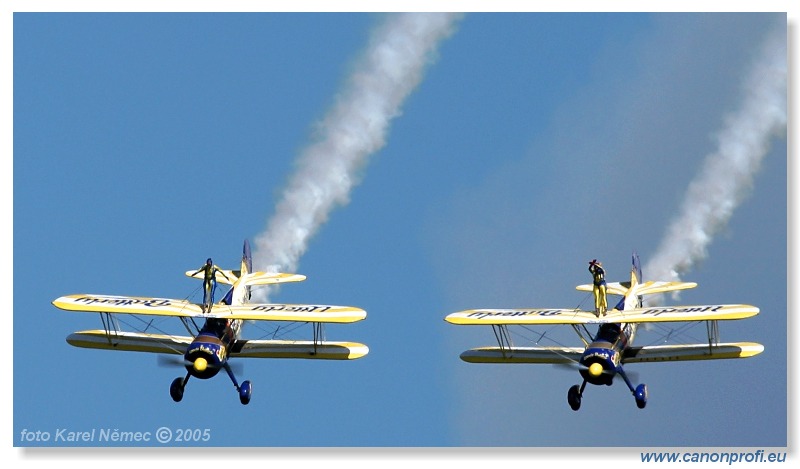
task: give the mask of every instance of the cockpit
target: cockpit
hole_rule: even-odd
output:
[[[615,323],[605,323],[600,326],[597,334],[594,341],[601,342],[607,342],[613,344],[617,341],[622,331],[620,325]]]
[[[217,337],[221,339],[225,332],[228,325],[228,320],[220,318],[208,318],[200,332],[202,333],[204,332],[212,334]]]

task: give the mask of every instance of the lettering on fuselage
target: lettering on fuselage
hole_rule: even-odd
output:
[[[554,309],[555,310],[521,310],[499,311],[487,311],[481,310],[470,313],[467,317],[481,319],[488,317],[515,317],[538,316],[556,316],[561,315],[563,311]]]
[[[226,349],[224,345],[212,345],[201,343],[194,342],[191,347],[187,351],[187,356],[197,352],[201,352],[211,357],[216,357],[218,363],[221,363],[224,359]]]
[[[712,305],[714,306],[691,307],[674,308],[670,307],[657,307],[648,309],[642,312],[643,315],[649,315],[658,316],[667,313],[686,313],[709,312],[716,312],[724,307],[721,305]]]
[[[329,306],[299,305],[261,305],[253,308],[253,311],[263,312],[267,313],[275,311],[284,312],[315,312],[320,313],[327,312],[330,308]]]
[[[97,297],[91,296],[83,297],[75,299],[75,303],[94,304],[105,304],[117,306],[123,306],[140,305],[148,307],[162,307],[172,305],[171,301],[167,299],[149,298],[138,299],[134,298]]]
[[[595,348],[587,349],[582,358],[585,361],[592,358],[598,358],[604,361],[609,361],[615,352],[609,349]]]

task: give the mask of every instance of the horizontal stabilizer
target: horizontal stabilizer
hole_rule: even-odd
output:
[[[623,296],[629,294],[634,296],[655,294],[694,288],[698,285],[693,282],[677,282],[655,281],[649,281],[641,284],[636,284],[634,290],[630,292],[631,282],[609,282],[606,286],[607,294]],[[593,292],[593,284],[585,284],[576,286],[577,291]]]
[[[720,343],[715,345],[703,344],[671,345],[632,347],[627,350],[623,359],[623,363],[635,363],[669,361],[680,361],[746,358],[760,354],[764,349],[763,345],[750,342],[741,342],[739,343]]]
[[[241,279],[242,286],[249,285],[255,286],[304,281],[307,277],[299,274],[281,273],[255,272],[246,274],[242,276],[241,271],[225,270],[220,269],[216,272],[215,277],[217,282],[222,284],[233,285],[236,281]],[[204,272],[190,271],[185,271],[186,276],[200,280],[204,280]]]
[[[513,347],[509,348],[491,347],[482,347],[465,351],[460,356],[463,361],[471,363],[516,363],[539,364],[564,364],[575,363],[579,361],[584,350],[583,348],[575,347]]]
[[[606,293],[609,294],[623,296],[628,292],[630,284],[629,282],[622,283],[618,282],[607,282],[606,287]],[[576,286],[576,290],[584,292],[593,292],[593,288],[594,288],[592,284],[584,284]]]
[[[306,359],[351,360],[357,359],[367,355],[369,350],[367,346],[363,344],[350,342],[323,342],[275,340],[238,340],[231,351],[231,357],[254,358],[283,358]]]
[[[233,285],[239,277],[240,271],[226,270],[222,269],[218,269],[215,274],[215,279],[218,283],[230,285]],[[199,279],[200,280],[204,280],[204,272],[191,270],[192,271],[186,271],[185,275],[191,278]]]
[[[637,285],[635,289],[635,295],[644,295],[664,293],[695,288],[698,283],[690,282],[676,282],[654,281],[649,281]]]
[[[253,272],[242,277],[242,284],[255,286],[304,281],[307,277],[299,274],[279,273]]]

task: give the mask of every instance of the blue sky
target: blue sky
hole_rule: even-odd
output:
[[[573,287],[588,282],[587,261],[599,257],[614,280],[627,278],[632,249],[647,263],[680,208],[687,187],[717,143],[715,137],[742,100],[742,82],[764,36],[776,26],[785,28],[785,14],[469,14],[460,20],[391,124],[384,147],[370,157],[346,205],[335,209],[305,251],[296,270],[309,280],[281,288],[273,301],[354,305],[369,312],[365,322],[326,328],[328,339],[364,342],[370,355],[352,362],[244,360],[240,378],[254,382],[253,402],[242,407],[227,377],[191,382],[182,403],[172,403],[167,388],[181,370],[160,368],[154,355],[76,349],[63,340],[70,332],[102,326],[95,315],[58,311],[49,302],[66,293],[98,293],[182,298],[198,294],[198,284],[182,275],[211,256],[220,267],[236,267],[242,242],[263,232],[299,155],[314,139],[316,124],[327,114],[383,14],[22,14],[13,16],[13,290],[14,300],[13,445],[20,446],[21,431],[116,429],[127,432],[209,427],[214,447],[557,447],[646,447],[787,447],[787,140],[775,137],[749,192],[708,248],[708,256],[682,277],[700,286],[680,296],[681,304],[750,303],[762,308],[756,319],[720,324],[723,340],[761,342],[766,352],[750,360],[630,365],[650,389],[650,403],[639,411],[623,384],[588,388],[580,412],[569,409],[565,394],[580,376],[554,367],[470,365],[458,359],[462,350],[495,342],[490,329],[451,326],[442,320],[449,312],[478,307],[574,307],[588,300]],[[692,329],[690,338],[704,340],[703,327]],[[570,330],[563,342],[578,345]],[[642,334],[641,344],[660,339]],[[264,334],[254,325],[244,333]]]

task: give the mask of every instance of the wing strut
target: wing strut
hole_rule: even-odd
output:
[[[508,358],[506,351],[511,349],[512,343],[510,335],[508,331],[507,325],[492,325],[492,328],[499,346],[502,354],[504,358]]]
[[[101,320],[106,337],[109,343],[112,347],[114,344],[112,340],[112,332],[113,336],[117,336],[120,329],[116,321],[112,316],[111,313],[105,312],[101,312],[100,315]]]
[[[188,317],[180,317],[181,322],[192,337],[196,337],[200,330],[196,323],[192,317],[186,318]],[[190,322],[194,326],[194,330],[192,330],[189,323]]]
[[[714,320],[713,321],[709,320],[710,321],[706,321],[706,325],[708,337],[709,345],[709,353],[713,353],[713,348],[719,344],[719,334],[718,321]]]
[[[316,355],[317,351],[317,347],[324,341],[324,324],[319,322],[314,322],[316,323],[312,323],[313,331],[313,355]]]
[[[572,326],[578,336],[583,343],[586,348],[590,345],[590,341],[591,335],[584,324],[580,324],[585,334],[579,329],[578,325],[572,323]],[[589,339],[586,338],[589,337]]]

